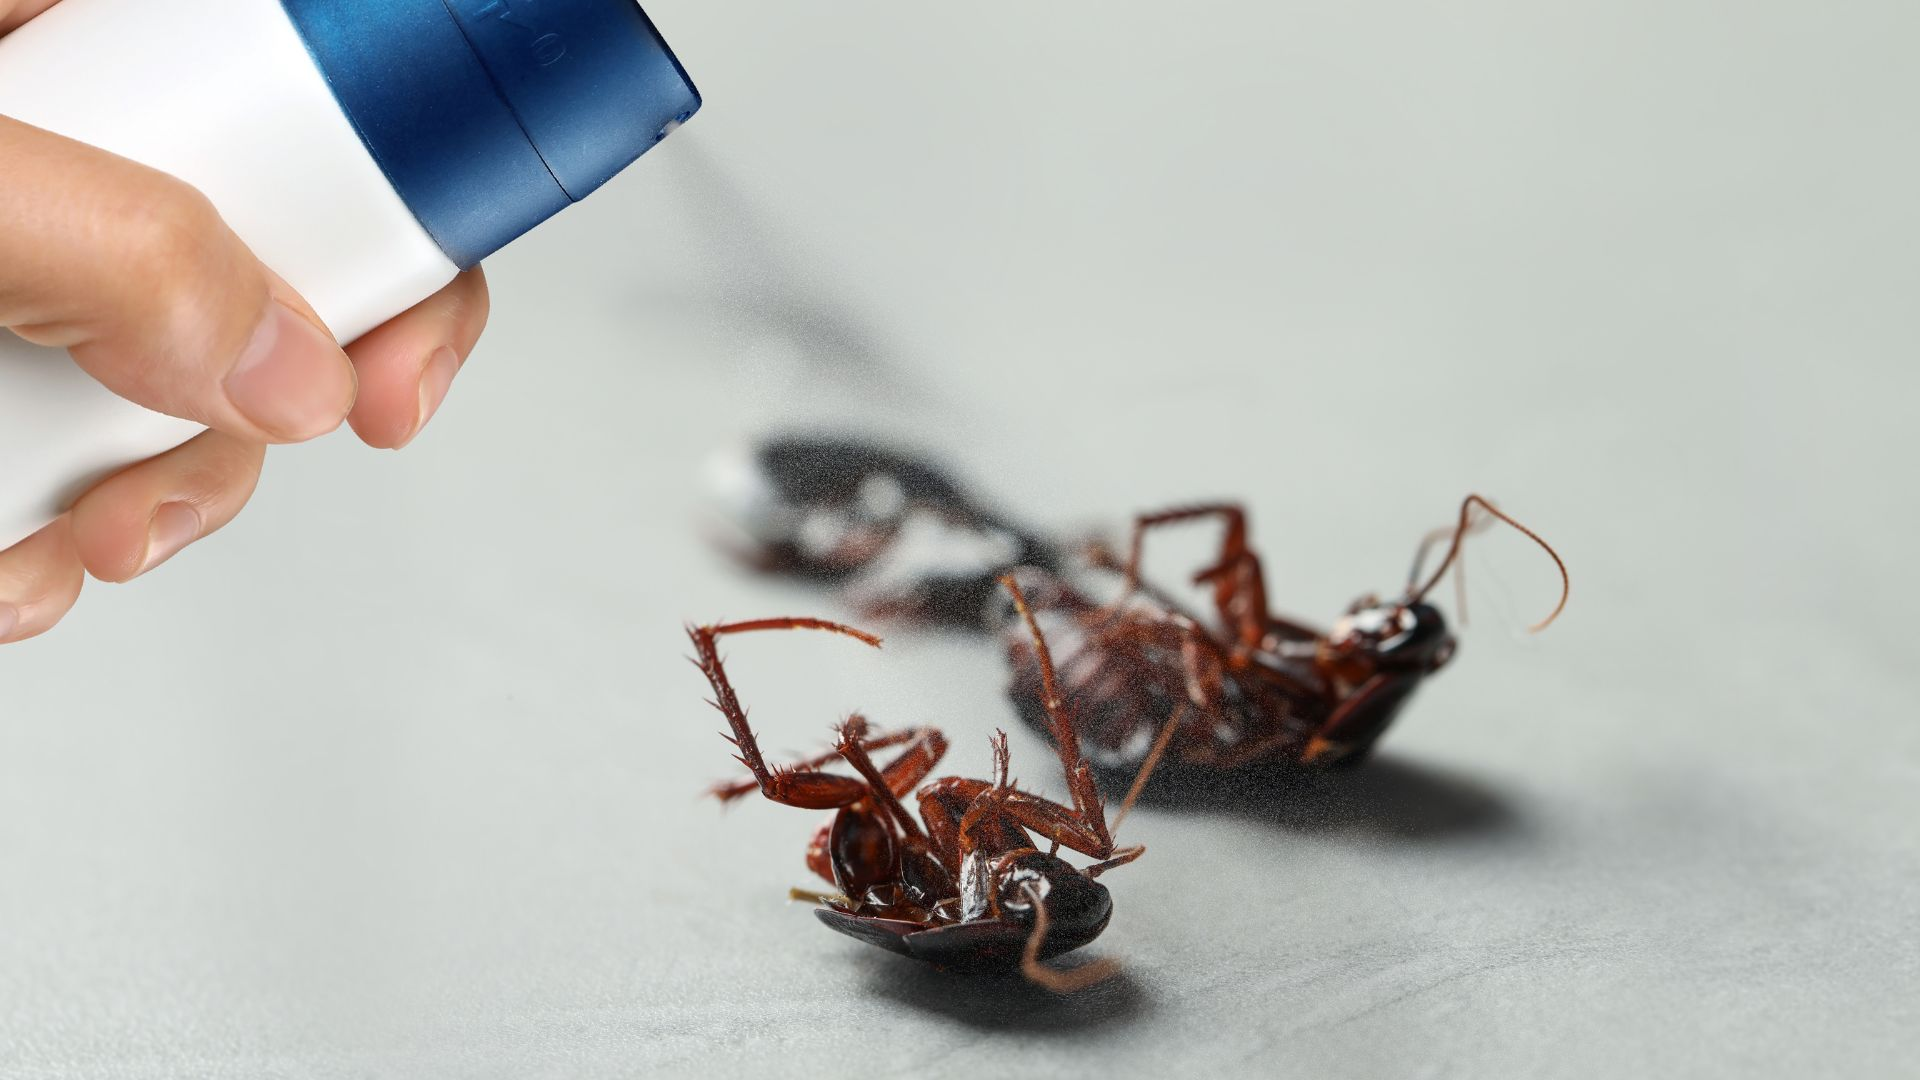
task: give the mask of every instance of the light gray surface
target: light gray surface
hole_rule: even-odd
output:
[[[403,457],[375,455],[342,438],[276,454],[255,508],[223,536],[135,587],[94,589],[71,627],[0,655],[0,1077],[618,1077],[691,1072],[843,1077],[1210,1073],[1317,1076],[1892,1076],[1914,1057],[1920,746],[1911,640],[1917,173],[1911,3],[1203,4],[833,4],[653,2],[710,97],[707,114],[597,200],[495,262],[498,322],[434,432]],[[1117,917],[1090,952],[1123,960],[1126,981],[1065,1004],[947,978],[829,933],[784,898],[817,815],[756,803],[724,814],[697,794],[730,766],[679,630],[682,619],[835,610],[829,599],[733,574],[695,536],[696,462],[736,434],[794,420],[905,432],[942,451],[1023,516],[1066,526],[1205,494],[1246,498],[1286,609],[1325,619],[1359,591],[1393,586],[1415,539],[1470,489],[1493,493],[1560,544],[1576,576],[1568,618],[1539,639],[1516,632],[1550,597],[1540,561],[1504,536],[1478,549],[1464,646],[1344,797],[1300,807],[1141,812],[1126,829],[1150,854],[1113,878]],[[954,770],[978,775],[1004,708],[998,658],[977,642],[898,634],[883,655],[815,639],[741,641],[735,671],[772,748],[811,748],[846,709],[948,729]],[[1013,730],[1016,773],[1056,791],[1041,744]]]

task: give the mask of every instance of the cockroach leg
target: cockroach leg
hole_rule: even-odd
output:
[[[922,727],[863,737],[862,744],[870,751],[881,750],[919,740],[936,763],[947,752],[944,736],[937,729]],[[758,779],[720,782],[713,785],[707,793],[726,803],[759,791]],[[829,750],[775,769],[814,770],[843,759],[836,748]],[[903,784],[893,778],[895,769],[907,764],[909,755],[904,755],[884,769],[894,793],[905,796],[935,765],[929,764],[924,772]],[[866,722],[857,712],[849,717],[847,723]],[[915,753],[921,752],[921,748],[916,746]]]
[[[1117,834],[1121,825],[1130,813],[1161,760],[1185,716],[1187,709],[1186,703],[1179,703],[1164,724],[1149,753],[1110,824],[1110,832]]]
[[[1379,674],[1374,676],[1348,696],[1313,733],[1301,754],[1302,763],[1311,765],[1334,761],[1347,755],[1377,732],[1368,732],[1369,718],[1376,713],[1381,702],[1396,691],[1405,692],[1411,679],[1417,676]]]
[[[1264,636],[1268,607],[1264,574],[1259,558],[1247,547],[1247,525],[1245,509],[1237,504],[1219,503],[1183,507],[1137,516],[1130,539],[1122,593],[1115,606],[1124,604],[1141,586],[1145,534],[1151,529],[1212,517],[1220,518],[1224,525],[1220,554],[1214,565],[1195,574],[1194,583],[1212,585],[1216,609],[1226,626],[1249,647],[1257,647]]]
[[[1131,863],[1146,853],[1145,845],[1132,845],[1127,847],[1116,849],[1113,857],[1085,868],[1081,871],[1089,878],[1096,878],[1108,870]]]
[[[981,825],[1003,818],[1037,835],[1093,858],[1106,858],[1113,852],[1113,845],[1103,822],[1097,831],[1089,827],[1076,811],[1037,795],[1014,788],[992,788],[977,798],[960,822],[963,841],[977,833]]]
[[[930,847],[952,873],[959,873],[963,851],[961,828],[966,814],[983,793],[993,789],[994,785],[981,780],[956,777],[947,777],[935,781],[920,792],[918,797],[920,814],[926,826]],[[995,834],[987,838],[987,828],[976,826],[976,841],[981,847],[998,852],[1026,845],[1028,840],[1017,828],[1003,821],[994,821]]]
[[[996,788],[1007,788],[1011,786],[1010,775],[1010,755],[1007,738],[1005,731],[997,728],[989,739],[993,765],[992,769],[993,777],[992,786]]]
[[[718,637],[748,630],[813,629],[841,633],[877,646],[878,640],[840,624],[808,619],[784,619],[689,628],[701,668],[713,689],[715,706],[727,719],[740,759],[766,797],[795,806],[837,810],[808,846],[807,866],[836,884],[836,892],[793,890],[792,896],[820,903],[819,921],[849,936],[942,965],[1018,966],[1039,984],[1064,992],[1106,976],[1109,964],[1061,974],[1043,966],[1040,957],[1072,950],[1100,936],[1112,913],[1110,894],[1095,876],[1140,856],[1140,846],[1115,851],[1088,763],[1076,750],[1044,643],[1025,598],[1008,579],[1009,587],[1045,659],[1055,729],[1067,743],[1060,756],[1075,803],[1070,807],[1019,790],[1011,781],[1006,733],[993,736],[993,780],[944,777],[918,789],[919,822],[902,802],[943,758],[946,741],[930,728],[879,737],[857,713],[841,725],[834,751],[853,771],[853,777],[819,772],[827,759],[814,759],[808,768],[769,768],[717,651]],[[1037,848],[1033,833],[1102,862],[1088,872]],[[873,749],[883,743],[900,749],[884,768],[874,761]],[[1023,890],[1033,909],[1018,902]]]
[[[906,750],[882,769],[888,789],[897,797],[906,798],[935,769],[947,753],[948,745],[943,733],[932,727],[909,728],[907,734],[912,737]],[[869,751],[898,744],[894,741],[877,742],[869,740],[861,744]]]
[[[1125,590],[1131,593],[1140,583],[1146,533],[1152,529],[1209,517],[1221,518],[1225,527],[1220,558],[1215,568],[1224,567],[1233,562],[1246,550],[1246,522],[1244,509],[1237,504],[1219,503],[1181,507],[1137,516],[1130,537],[1127,561],[1125,567]],[[1209,576],[1204,570],[1201,577]]]
[[[728,624],[688,627],[696,652],[695,663],[706,676],[716,695],[710,703],[725,717],[733,734],[725,736],[739,751],[737,758],[753,775],[763,795],[773,801],[806,809],[832,809],[851,805],[868,795],[865,780],[806,769],[776,769],[768,766],[728,676],[716,645],[723,635],[753,631],[805,629],[820,630],[849,636],[877,648],[881,640],[857,629],[824,620],[801,618],[778,618]]]
[[[835,751],[865,780],[874,801],[892,816],[904,834],[911,837],[923,837],[921,828],[897,797],[889,780],[874,763],[866,747],[852,730],[844,730]],[[937,763],[936,759],[923,762],[916,760],[911,763],[917,768],[924,763],[924,768],[908,787],[916,786]],[[903,758],[910,757],[914,752],[910,750]]]
[[[1050,651],[1026,598],[1015,579],[1010,574],[1001,579],[1029,631],[1042,679],[1043,704],[1073,805],[1063,820],[1045,821],[1044,826],[1055,830],[1045,835],[1095,858],[1105,858],[1113,848],[1092,769],[1080,750],[1077,733],[1060,696],[1057,677]],[[1020,824],[1037,829],[1042,828],[1041,819],[1052,814],[1038,816],[1033,824],[1023,817]],[[1015,804],[1008,802],[1010,813]],[[1095,847],[1082,846],[1090,841]]]
[[[1186,765],[1225,771],[1267,760],[1324,766],[1363,759],[1424,680],[1451,662],[1457,645],[1446,616],[1425,598],[1449,572],[1459,588],[1464,539],[1498,521],[1512,526],[1549,553],[1560,576],[1560,599],[1535,631],[1557,619],[1568,602],[1567,568],[1550,545],[1481,495],[1464,498],[1454,524],[1421,539],[1405,591],[1393,596],[1363,595],[1328,629],[1318,630],[1267,611],[1263,562],[1249,541],[1247,514],[1227,502],[1179,507],[1137,516],[1124,563],[1104,546],[1092,554],[1093,565],[1123,575],[1122,598],[1103,604],[1062,581],[1048,594],[1048,616],[1072,629],[1072,651],[1057,671],[1032,643],[1037,627],[1010,622],[1002,633],[1015,676],[1011,692],[1024,718],[1053,739],[1067,762],[1080,760],[1083,745],[1107,773],[1145,763],[1150,741],[1181,702],[1191,706],[1166,754]],[[1155,528],[1203,518],[1220,518],[1224,528],[1219,555],[1193,578],[1211,590],[1215,617],[1199,621],[1143,583],[1144,535]],[[1077,729],[1069,739],[1060,735],[1069,707]],[[1068,765],[1076,809],[1090,805],[1081,798]],[[1130,602],[1136,592],[1154,597],[1155,605]],[[1020,823],[1028,827],[1035,812],[1021,812]]]

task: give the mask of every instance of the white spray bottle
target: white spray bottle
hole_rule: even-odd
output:
[[[178,176],[201,190],[258,256],[304,296],[344,344],[433,294],[472,265],[604,183],[698,110],[699,94],[635,0],[66,0],[0,41],[0,113]],[[185,442],[203,429],[138,407],[106,391],[61,352],[31,346],[0,330],[0,550],[50,522],[97,479]]]

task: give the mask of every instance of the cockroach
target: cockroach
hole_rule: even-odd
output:
[[[853,607],[868,617],[980,628],[998,590],[997,578],[1016,566],[1058,567],[1056,547],[981,505],[942,469],[918,457],[874,443],[853,439],[793,435],[774,437],[716,459],[709,470],[710,489],[717,506],[715,539],[745,564],[763,572],[800,577],[841,587]]]
[[[835,887],[837,893],[792,892],[794,898],[815,900],[817,918],[834,930],[882,948],[953,970],[1019,971],[1041,986],[1064,993],[1100,981],[1116,971],[1110,960],[1061,971],[1042,962],[1094,941],[1110,922],[1113,901],[1100,876],[1143,855],[1144,846],[1116,847],[1112,835],[1131,804],[1130,797],[1110,826],[1090,766],[1080,754],[1075,730],[1058,695],[1047,645],[1018,586],[1009,577],[1003,582],[1029,629],[1043,687],[1041,702],[1071,795],[1065,805],[1022,790],[1009,780],[1009,755],[1004,731],[992,736],[992,780],[947,776],[921,786],[948,751],[942,732],[923,726],[883,734],[857,713],[841,724],[832,751],[788,766],[768,766],[717,650],[722,636],[769,630],[824,630],[879,648],[881,639],[861,629],[820,619],[788,617],[689,627],[697,664],[709,682],[748,780],[718,785],[712,792],[725,802],[757,791],[781,805],[834,812],[807,849],[806,866]],[[1062,846],[1098,861],[1080,868],[1057,856]],[[898,751],[888,763],[878,765],[872,755],[881,750]],[[844,762],[854,775],[825,771],[835,761]],[[902,803],[909,797],[918,803],[919,820]],[[1040,851],[1034,837],[1045,838],[1052,850]]]
[[[1250,545],[1245,508],[1233,503],[1197,505],[1138,516],[1125,560],[1098,546],[1090,552],[1091,563],[1124,576],[1120,599],[1101,604],[1058,577],[1035,573],[1024,576],[1059,660],[1058,680],[1090,761],[1104,773],[1124,777],[1151,761],[1153,746],[1167,746],[1173,772],[1235,770],[1258,763],[1348,767],[1363,760],[1425,679],[1447,665],[1458,645],[1440,610],[1426,598],[1457,562],[1466,536],[1497,519],[1520,531],[1549,554],[1561,576],[1560,600],[1535,631],[1555,621],[1567,603],[1569,584],[1565,565],[1548,542],[1480,495],[1469,495],[1461,505],[1457,522],[1422,539],[1405,590],[1389,598],[1363,596],[1327,631],[1270,612],[1261,558]],[[1192,579],[1209,588],[1216,619],[1212,624],[1140,578],[1145,535],[1156,528],[1215,518],[1225,525],[1220,555]],[[1009,630],[1004,639],[1013,675],[1009,693],[1022,717],[1049,732],[1045,669],[1025,639]],[[1431,575],[1421,573],[1433,544],[1447,540],[1447,552]]]

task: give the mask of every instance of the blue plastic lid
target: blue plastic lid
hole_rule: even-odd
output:
[[[697,111],[701,97],[636,0],[281,0],[345,112],[394,188],[451,261],[468,268],[608,181]]]

